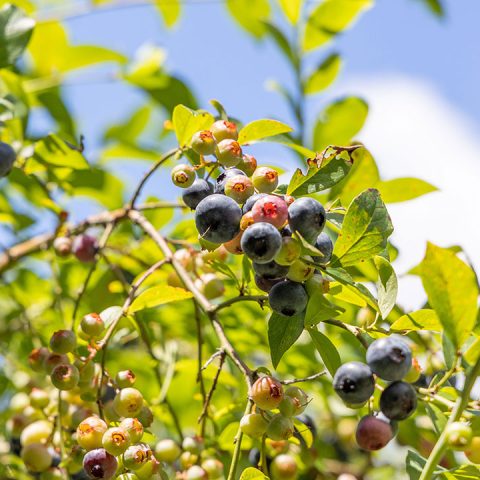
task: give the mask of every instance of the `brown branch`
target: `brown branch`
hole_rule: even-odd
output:
[[[322,376],[326,375],[327,371],[323,371],[303,378],[297,378],[280,381],[283,385],[289,385],[297,383],[312,381],[317,379],[321,377]]]

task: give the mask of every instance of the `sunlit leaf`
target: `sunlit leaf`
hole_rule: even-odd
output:
[[[391,330],[402,331],[427,330],[441,332],[443,328],[435,311],[428,309],[422,309],[404,315],[397,319],[391,326]]]
[[[304,326],[304,318],[303,314],[299,314],[289,317],[278,314],[273,311],[268,323],[268,337],[273,367],[276,368],[285,352],[292,346],[302,333]]]
[[[374,257],[374,262],[378,272],[377,290],[378,302],[382,318],[386,318],[395,306],[398,292],[398,282],[396,274],[392,266],[388,260],[381,256],[378,255]]]
[[[436,191],[437,188],[425,181],[415,178],[399,178],[391,180],[377,182],[375,186],[380,192],[385,203],[403,202],[409,200],[417,198],[428,193]]]
[[[180,17],[181,13],[181,0],[169,0],[167,3],[163,0],[155,0],[154,4],[161,14],[164,20],[167,27],[171,27],[176,24]]]
[[[331,54],[312,72],[305,82],[304,90],[306,94],[316,94],[326,89],[333,83],[340,71],[342,66],[342,58],[337,54]]]
[[[167,286],[169,285],[161,285],[149,288],[141,293],[132,303],[128,311],[130,313],[137,312],[148,308],[152,308],[172,302],[188,299],[193,297],[192,293],[182,288]]]
[[[265,26],[264,21],[269,19],[270,13],[270,6],[268,0],[226,0],[226,5],[231,15],[240,26],[255,37],[259,38],[265,34]]]
[[[325,335],[315,328],[312,328],[307,330],[312,338],[313,343],[326,367],[331,375],[334,376],[336,371],[341,365],[341,359],[339,354],[336,348],[329,338]]]
[[[198,131],[207,129],[214,123],[214,117],[209,113],[205,111],[199,111],[199,112],[192,110],[185,106],[180,104],[174,108],[172,117],[173,123],[179,146],[182,147],[190,144],[192,135]]]
[[[291,127],[283,123],[276,120],[263,119],[261,120],[256,120],[247,124],[240,130],[238,138],[239,143],[243,144],[250,143],[269,137],[292,131]]]

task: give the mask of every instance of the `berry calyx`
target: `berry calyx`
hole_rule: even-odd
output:
[[[52,371],[51,376],[51,380],[53,384],[57,389],[62,390],[70,390],[76,387],[79,381],[79,377],[80,377],[78,369],[74,365],[68,364],[60,364],[55,367]]]
[[[252,181],[256,190],[261,193],[271,193],[277,188],[278,184],[278,172],[270,167],[258,167],[252,175]]]
[[[243,154],[242,149],[240,145],[236,140],[230,139],[224,139],[217,144],[215,151],[215,156],[217,157],[217,161],[224,167],[235,167],[242,159]]]
[[[172,169],[171,175],[172,181],[175,185],[179,187],[184,188],[190,187],[193,183],[196,177],[195,170],[191,165],[185,164],[179,164]]]
[[[254,189],[252,181],[248,177],[241,175],[235,175],[227,179],[225,183],[225,194],[230,197],[234,199],[237,203],[242,204],[254,193]]]

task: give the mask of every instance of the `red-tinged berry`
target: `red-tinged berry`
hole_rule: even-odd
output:
[[[140,441],[143,435],[144,428],[141,422],[136,418],[126,418],[120,422],[120,427],[128,432],[132,444]]]
[[[263,193],[271,193],[277,188],[278,184],[278,172],[270,167],[258,167],[255,171],[252,176],[252,181],[255,188],[258,192]]]
[[[137,389],[128,387],[120,390],[115,397],[113,401],[113,406],[118,415],[122,417],[137,417],[141,410],[143,406],[143,397],[141,393]]]
[[[118,372],[115,377],[115,382],[119,388],[123,388],[130,387],[135,383],[136,377],[134,373],[130,370],[124,370]]]
[[[264,222],[269,223],[279,229],[286,224],[288,217],[288,207],[285,201],[280,196],[272,195],[268,195],[256,201],[252,209],[252,214],[254,222]]]
[[[216,142],[213,133],[209,130],[204,130],[195,133],[192,137],[191,144],[192,148],[197,154],[206,156],[211,155],[215,152]]]
[[[271,475],[273,480],[292,480],[296,478],[298,474],[298,468],[297,463],[294,458],[290,455],[286,454],[280,454],[274,458],[271,464],[270,469]]]
[[[102,438],[102,444],[104,449],[109,453],[115,456],[118,456],[125,452],[126,449],[130,446],[131,442],[129,433],[121,427],[114,427],[107,429]]]
[[[55,239],[53,243],[53,247],[56,254],[61,257],[65,257],[71,254],[72,250],[73,243],[71,238],[62,236],[55,238]]]
[[[230,139],[226,139],[219,142],[216,147],[215,154],[219,163],[225,167],[234,167],[241,161],[243,153],[240,144],[236,140]]]
[[[29,471],[38,473],[45,471],[51,466],[52,462],[52,457],[51,453],[46,445],[39,443],[33,443],[24,446],[21,451],[21,457],[26,466]]]
[[[243,231],[240,231],[233,239],[223,244],[224,248],[230,253],[235,255],[239,255],[243,253],[243,251],[241,247],[241,240],[243,235]]]
[[[90,479],[99,479],[108,480],[114,477],[116,473],[118,465],[117,459],[102,448],[88,451],[83,460],[83,469]]]
[[[361,449],[371,451],[380,450],[386,446],[394,436],[394,429],[390,423],[372,415],[362,417],[357,427],[356,434],[356,440]]]
[[[217,142],[221,142],[222,140],[229,139],[237,140],[238,134],[237,127],[235,123],[225,120],[219,120],[214,122],[210,128],[210,130],[215,138]]]
[[[81,330],[89,337],[96,338],[102,335],[105,330],[105,326],[104,322],[98,313],[89,313],[82,318],[80,325]]]
[[[171,176],[173,183],[178,187],[185,188],[190,187],[193,183],[196,177],[195,170],[191,165],[185,164],[179,164],[172,169]]]
[[[78,385],[79,379],[79,372],[77,368],[73,365],[69,364],[61,364],[56,366],[53,370],[51,374],[51,380],[53,384],[57,389],[62,390],[70,390],[74,388]]]
[[[254,438],[260,438],[266,431],[268,423],[262,415],[257,413],[251,413],[243,416],[240,422],[240,427],[242,432],[247,435]]]
[[[253,156],[248,154],[244,154],[242,157],[241,161],[237,164],[237,168],[241,170],[248,176],[252,176],[255,171],[257,167],[257,160]]]
[[[152,458],[153,452],[147,444],[137,444],[129,446],[123,455],[123,465],[127,468],[133,470],[138,470],[143,466]]]
[[[156,444],[155,449],[155,455],[158,460],[163,462],[170,463],[175,462],[182,452],[180,447],[174,440],[170,439],[163,439]]]
[[[45,359],[49,356],[50,352],[46,347],[41,347],[33,350],[30,352],[28,359],[29,364],[32,369],[37,372],[44,370]]]
[[[278,407],[284,395],[283,386],[278,380],[270,376],[263,376],[256,380],[250,390],[250,397],[258,407],[264,410],[271,410]]]
[[[73,240],[72,249],[74,254],[78,260],[85,263],[89,263],[94,261],[98,250],[98,243],[96,238],[87,234],[83,234],[78,236]]]
[[[257,274],[255,274],[254,280],[257,287],[261,290],[268,293],[277,284],[284,281],[284,279],[282,278],[274,279],[270,279]]]
[[[294,430],[294,426],[293,422],[290,418],[286,417],[281,414],[277,414],[272,417],[267,427],[266,433],[269,438],[276,441],[284,440],[288,440],[293,434]]]
[[[52,353],[50,353],[44,360],[43,367],[44,365],[44,369],[48,374],[52,374],[51,373],[56,366],[64,364],[68,364],[69,362],[68,356],[64,354]]]
[[[237,175],[228,178],[225,183],[225,194],[230,197],[234,199],[237,203],[242,204],[254,193],[254,189],[252,181],[248,177],[241,175]]]
[[[55,332],[50,339],[50,348],[54,353],[63,354],[73,352],[76,346],[76,337],[74,332],[70,330],[60,330]]]
[[[91,416],[81,422],[77,427],[76,434],[77,443],[83,448],[88,451],[101,448],[103,435],[107,430],[107,424],[101,419],[95,416]]]

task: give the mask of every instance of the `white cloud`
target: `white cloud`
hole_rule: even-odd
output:
[[[399,76],[361,76],[340,87],[335,93],[345,94],[354,92],[368,100],[370,107],[370,113],[364,129],[359,137],[374,154],[383,177],[388,179],[403,176],[415,176],[428,181],[438,187],[439,191],[409,202],[388,206],[396,229],[393,238],[394,243],[400,247],[401,255],[396,264],[398,272],[404,272],[422,259],[427,239],[441,246],[458,245],[462,246],[475,266],[480,270],[480,228],[479,221],[480,199],[480,132],[474,122],[448,102],[432,85],[415,78]],[[418,308],[424,299],[420,283],[415,277],[402,278],[399,301],[407,308]]]

